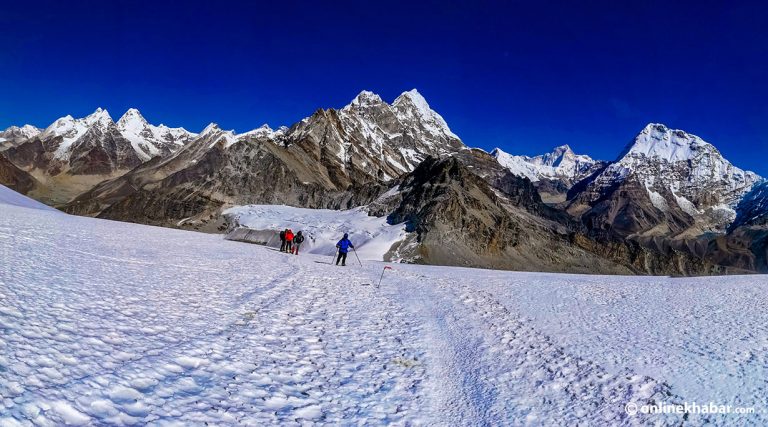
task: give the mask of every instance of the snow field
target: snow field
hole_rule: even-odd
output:
[[[268,230],[276,233],[287,228],[296,233],[301,230],[305,236],[305,240],[301,247],[303,253],[326,255],[330,258],[336,251],[335,245],[342,238],[344,233],[349,233],[349,238],[355,246],[355,250],[359,259],[382,261],[392,245],[406,237],[405,224],[389,225],[385,217],[372,217],[362,208],[346,210],[310,209],[278,205],[245,205],[231,208],[224,211],[224,215],[233,218],[239,225],[255,230]],[[268,242],[270,247],[280,247],[280,242],[278,236]],[[357,262],[354,254],[350,253],[351,261]]]
[[[219,236],[65,215],[53,212],[0,204],[0,392],[0,425],[305,425],[673,425],[765,425],[768,340],[766,280],[760,276],[688,279],[522,273],[396,264],[386,272],[381,288],[375,286],[384,263],[367,261],[363,267],[333,267],[328,256],[292,256],[261,246],[225,241]],[[746,415],[627,415],[625,404],[694,402],[754,406],[759,413]]]

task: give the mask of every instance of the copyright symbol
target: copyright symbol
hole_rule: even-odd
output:
[[[625,405],[625,410],[628,415],[633,416],[637,414],[638,410],[637,404],[630,402]]]

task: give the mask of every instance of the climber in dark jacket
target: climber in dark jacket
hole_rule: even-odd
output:
[[[299,249],[304,240],[304,237],[302,231],[298,231],[296,235],[294,236],[293,241],[293,254],[294,252],[297,256],[299,252]]]
[[[280,252],[285,252],[286,248],[286,231],[288,230],[281,230],[279,234],[279,235],[281,242]]]
[[[346,259],[349,248],[354,248],[354,246],[348,238],[348,234],[346,232],[343,237],[336,245],[338,249],[338,257],[336,261],[336,265],[338,265],[340,260],[342,262],[342,266],[345,266]]]

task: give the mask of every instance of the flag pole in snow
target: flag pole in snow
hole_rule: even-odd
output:
[[[392,267],[388,266],[384,266],[382,273],[380,277],[380,280],[377,285],[377,288],[380,287],[381,282],[383,278],[384,272],[388,269],[392,270]]]

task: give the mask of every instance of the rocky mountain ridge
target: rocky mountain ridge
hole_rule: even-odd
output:
[[[767,271],[768,197],[765,181],[754,173],[741,170],[726,160],[715,147],[694,135],[658,124],[648,124],[613,162],[597,161],[564,145],[540,156],[515,156],[498,149],[489,152],[468,148],[416,90],[401,93],[391,104],[372,92],[363,91],[341,109],[320,109],[291,126],[272,129],[267,125],[239,134],[212,123],[199,133],[148,123],[137,109],[129,109],[116,123],[102,108],[80,120],[67,115],[43,130],[29,127],[4,130],[0,177],[28,194],[75,214],[206,231],[220,231],[227,227],[220,214],[227,207],[250,204],[283,204],[302,207],[342,209],[368,205],[369,213],[407,224],[415,241],[402,242],[400,250],[415,262],[552,271],[663,274],[703,274]]]

